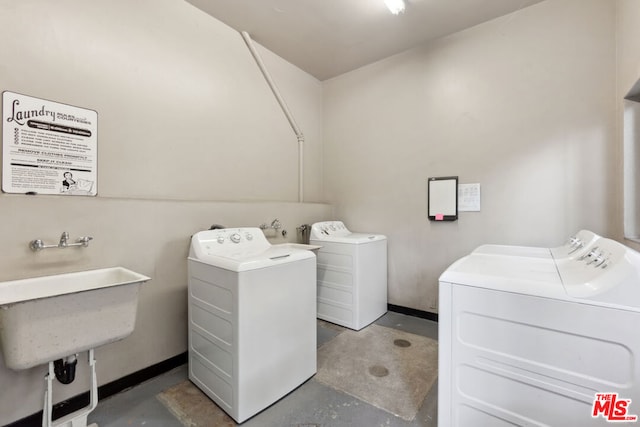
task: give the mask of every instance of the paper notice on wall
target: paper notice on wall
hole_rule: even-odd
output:
[[[90,110],[10,92],[5,90],[2,95],[3,158],[2,167],[2,191],[9,193],[27,193],[95,196],[97,192],[97,111]]]
[[[480,193],[480,186],[479,182],[474,184],[458,184],[458,211],[480,211],[481,202]]]

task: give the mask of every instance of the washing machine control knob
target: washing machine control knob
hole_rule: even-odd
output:
[[[219,236],[217,237],[217,241],[219,244],[223,244],[225,240],[224,236]]]
[[[250,233],[246,233],[245,238],[247,238],[245,239],[249,241],[253,240],[253,235]]]
[[[233,233],[232,235],[231,233],[230,240],[234,243],[239,243],[241,239],[241,237],[239,233]]]

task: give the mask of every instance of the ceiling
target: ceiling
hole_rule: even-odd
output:
[[[235,29],[248,32],[253,40],[320,80],[328,79],[411,48],[430,40],[444,36],[511,13],[544,0],[405,0],[406,7],[405,12],[398,15],[391,14],[382,0],[186,0],[191,4]]]

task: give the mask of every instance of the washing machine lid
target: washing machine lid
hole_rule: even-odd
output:
[[[297,245],[288,244],[276,245],[270,245],[260,228],[247,227],[241,228],[210,230],[199,232],[192,236],[188,260],[200,262],[228,270],[238,272],[270,267],[316,257],[311,250],[302,249]]]
[[[506,255],[537,258],[550,259],[552,258],[551,250],[548,248],[538,247],[518,246],[487,244],[478,247],[471,253],[477,254],[500,255]]]
[[[310,250],[292,249],[283,249],[275,247],[258,254],[246,255],[242,254],[225,256],[207,255],[196,257],[189,257],[189,260],[200,262],[220,268],[236,272],[242,272],[259,269],[273,267],[278,265],[290,263],[316,257]]]
[[[500,255],[480,253],[473,253],[455,261],[440,277],[438,281],[456,284],[530,295],[560,299],[566,299],[566,294],[554,261],[550,258],[535,258],[510,255]]]

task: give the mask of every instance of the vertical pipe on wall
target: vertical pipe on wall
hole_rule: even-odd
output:
[[[242,31],[241,34],[259,68],[273,93],[297,137],[298,143],[298,201],[303,203],[304,165],[304,157],[303,153],[304,137],[279,91],[257,51],[250,36],[246,31]]]

